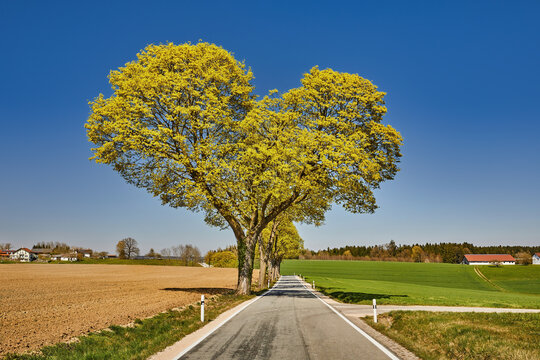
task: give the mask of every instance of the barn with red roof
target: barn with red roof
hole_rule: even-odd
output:
[[[465,254],[462,264],[473,265],[488,265],[496,263],[499,263],[503,265],[515,265],[516,259],[512,255],[506,254]]]

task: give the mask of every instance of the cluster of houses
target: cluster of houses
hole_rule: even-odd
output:
[[[82,258],[90,258],[92,254],[92,250],[88,249],[77,249],[70,253],[60,254],[52,254],[53,249],[47,248],[35,248],[31,249],[25,248],[20,248],[16,250],[0,250],[0,258],[6,258],[14,261],[29,262],[36,260],[40,257],[43,259],[57,261],[77,261]]]
[[[471,265],[489,265],[493,264],[510,265],[516,265],[516,259],[512,255],[506,254],[466,254],[463,259],[462,264]],[[532,264],[540,265],[540,253],[536,253],[532,255]]]

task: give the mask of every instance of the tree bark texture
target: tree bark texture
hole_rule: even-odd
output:
[[[255,253],[255,248],[256,242],[254,238],[247,237],[247,238],[237,241],[238,247],[238,277],[237,288],[236,293],[240,295],[249,295],[251,292],[251,288],[253,269],[253,265]]]
[[[260,260],[259,281],[259,288],[262,289],[266,283],[266,279],[267,261],[263,245],[261,240],[261,242],[259,242],[259,256]]]

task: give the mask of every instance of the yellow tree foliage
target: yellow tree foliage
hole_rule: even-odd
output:
[[[393,179],[398,170],[402,138],[394,128],[381,123],[385,112],[383,96],[371,82],[356,75],[314,68],[304,76],[300,87],[279,95],[275,92],[258,101],[253,94],[252,72],[223,48],[207,43],[150,45],[138,54],[136,59],[108,76],[114,93],[109,97],[99,95],[91,104],[91,113],[86,125],[88,139],[95,144],[92,159],[99,163],[109,164],[131,184],[145,189],[169,206],[205,212],[205,221],[211,225],[231,228],[237,240],[239,264],[238,293],[250,293],[255,247],[258,237],[267,225],[285,211],[295,214],[295,221],[320,223],[332,203],[339,203],[352,212],[372,212],[377,208],[373,192],[384,180]]]

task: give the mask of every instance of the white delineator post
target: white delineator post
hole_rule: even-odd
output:
[[[201,322],[204,322],[204,295],[201,295]]]
[[[313,280],[312,284],[312,288],[315,289],[315,284]]]
[[[374,322],[377,323],[377,310],[376,299],[373,299],[373,308],[374,318]]]
[[[270,288],[270,280],[268,280],[268,288]]]

